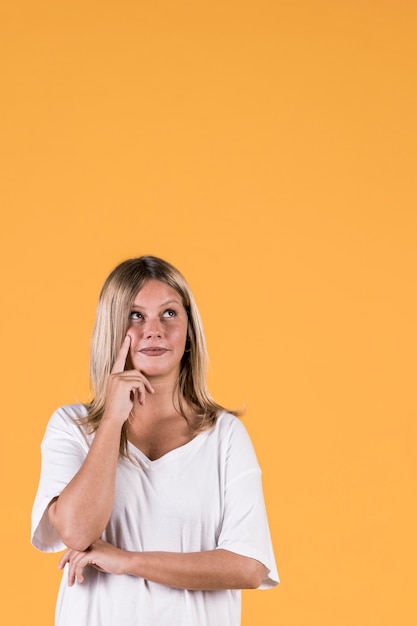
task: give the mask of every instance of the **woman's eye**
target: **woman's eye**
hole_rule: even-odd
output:
[[[132,311],[129,316],[129,319],[134,320],[139,320],[143,318],[142,314],[140,312],[136,311]]]
[[[175,317],[177,315],[176,311],[172,309],[169,309],[164,312],[164,317],[168,317],[169,318]]]

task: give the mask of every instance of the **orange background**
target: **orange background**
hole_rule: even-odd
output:
[[[248,405],[245,421],[263,467],[265,493],[282,585],[274,592],[245,592],[243,626],[331,626],[416,624],[416,343],[416,118],[417,4],[412,0],[187,1],[89,0],[66,2],[15,0],[1,9],[0,42],[3,63],[1,109],[2,292],[2,512],[1,622],[7,624],[52,624],[58,580],[57,555],[41,555],[29,545],[29,517],[39,475],[39,445],[49,416],[58,405],[87,398],[89,341],[98,293],[105,276],[120,260],[145,253],[160,255],[180,267],[193,287],[205,324],[211,360],[209,380],[214,397],[230,406]]]

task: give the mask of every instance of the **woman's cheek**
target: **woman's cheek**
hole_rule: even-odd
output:
[[[132,356],[136,351],[136,350],[138,343],[139,338],[137,329],[130,327],[127,332],[126,334],[130,337],[130,349],[128,355],[129,358],[133,357]]]
[[[137,341],[138,337],[138,329],[131,325],[128,329],[126,335],[130,337],[131,343],[131,344]]]

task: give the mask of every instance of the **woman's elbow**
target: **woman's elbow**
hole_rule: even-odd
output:
[[[266,576],[266,569],[264,565],[260,562],[254,559],[249,559],[246,575],[246,583],[245,588],[250,589],[256,589],[260,587]]]
[[[48,509],[48,516],[51,524],[57,531],[62,541],[66,547],[76,551],[82,552],[88,549],[88,548],[94,540],[84,535],[86,534],[81,535],[79,531],[78,532],[68,520],[66,521],[57,513],[57,498],[51,502],[51,503]]]

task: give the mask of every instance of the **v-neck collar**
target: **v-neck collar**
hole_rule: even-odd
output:
[[[156,467],[175,459],[177,457],[186,453],[199,444],[210,432],[213,429],[211,428],[198,434],[191,440],[167,452],[156,459],[152,460],[139,448],[135,446],[132,442],[128,441],[128,450],[129,456],[136,457],[139,461],[140,465],[147,468]]]

